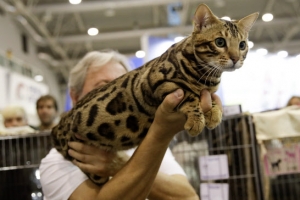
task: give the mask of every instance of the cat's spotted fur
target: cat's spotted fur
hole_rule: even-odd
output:
[[[259,13],[250,15],[238,21],[229,21],[221,20],[214,16],[207,6],[203,4],[197,8],[194,19],[195,28],[191,36],[172,46],[159,57],[101,87],[93,90],[82,99],[75,106],[60,122],[52,131],[54,146],[64,157],[71,159],[67,154],[68,147],[67,142],[77,140],[74,135],[76,133],[88,139],[88,143],[112,151],[125,150],[140,144],[147,133],[152,122],[156,110],[166,95],[181,87],[184,91],[184,99],[180,104],[177,109],[186,115],[187,120],[184,127],[192,136],[199,134],[205,126],[211,129],[216,127],[220,122],[223,114],[213,101],[213,108],[209,112],[204,114],[199,104],[201,90],[206,89],[213,93],[217,91],[222,71],[231,71],[241,67],[248,51],[247,43],[248,33]],[[90,178],[96,183],[101,184],[106,181],[108,177],[99,177],[89,174]]]

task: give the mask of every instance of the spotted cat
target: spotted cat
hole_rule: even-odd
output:
[[[196,10],[194,17],[194,29],[191,35],[170,47],[166,52],[137,69],[130,72],[99,88],[94,89],[75,105],[73,109],[64,116],[52,132],[54,146],[66,159],[71,159],[67,152],[68,148],[67,142],[77,140],[74,135],[76,133],[88,139],[88,143],[109,151],[116,151],[128,149],[140,144],[147,133],[153,120],[156,109],[161,103],[165,96],[179,88],[184,89],[184,98],[176,110],[185,114],[187,118],[184,128],[190,135],[195,136],[201,132],[205,126],[211,129],[216,127],[220,123],[222,116],[221,110],[214,103],[211,111],[204,113],[199,105],[200,91],[206,89],[212,93],[216,92],[219,86],[222,72],[227,71],[233,71],[241,67],[248,51],[247,40],[249,31],[258,17],[258,12],[237,21],[228,21],[217,18],[206,5],[200,4]],[[107,181],[108,177],[99,177],[92,174],[87,174],[95,184],[102,184]]]

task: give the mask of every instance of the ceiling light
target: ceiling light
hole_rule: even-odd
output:
[[[81,2],[81,0],[69,0],[69,3],[74,5],[82,3]]]
[[[263,48],[259,49],[257,49],[256,52],[257,53],[260,55],[264,55],[263,56],[268,54],[268,50]]]
[[[88,29],[88,33],[90,36],[94,36],[98,34],[99,32],[97,28],[90,28]]]
[[[35,81],[39,82],[43,81],[43,76],[41,75],[37,75],[34,77]]]
[[[300,59],[300,54],[295,57],[298,59]]]
[[[254,44],[252,41],[248,41],[248,45],[249,49],[253,48]]]
[[[271,13],[267,13],[263,15],[262,18],[263,21],[268,22],[273,20],[273,15]]]
[[[144,58],[145,56],[145,52],[141,50],[140,50],[135,53],[135,54],[137,58]]]
[[[227,16],[222,17],[221,19],[229,21],[231,21],[231,18]]]
[[[278,56],[282,58],[284,58],[288,56],[288,52],[286,51],[280,51],[277,53],[277,57]]]
[[[180,36],[174,38],[174,42],[177,42],[175,43],[179,42],[185,38],[186,37]]]

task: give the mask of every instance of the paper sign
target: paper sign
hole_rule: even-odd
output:
[[[300,171],[300,147],[298,144],[294,144],[290,143],[292,144],[285,144],[280,148],[273,148],[267,149],[267,153],[264,157],[264,164],[265,170],[267,175],[271,176],[283,174],[288,174],[299,173]]]
[[[199,160],[200,178],[202,180],[212,180],[227,179],[229,178],[228,161],[227,155],[222,155],[202,156],[201,156]]]
[[[201,200],[228,200],[229,198],[229,188],[228,184],[217,184],[205,183],[201,183],[200,186],[200,192]]]

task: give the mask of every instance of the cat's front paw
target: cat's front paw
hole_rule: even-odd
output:
[[[187,132],[188,130],[189,135],[194,136],[199,135],[197,134],[201,133],[205,126],[205,120],[203,115],[200,111],[199,113],[194,113],[190,115],[188,115],[187,120],[184,126],[184,128]]]
[[[213,105],[212,109],[204,114],[205,118],[205,124],[206,122],[205,126],[209,129],[213,129],[215,128],[221,123],[222,119],[222,112],[218,106]]]

